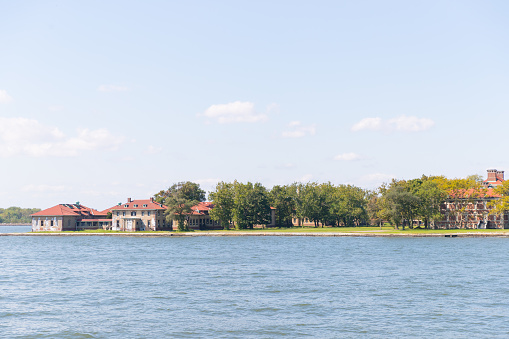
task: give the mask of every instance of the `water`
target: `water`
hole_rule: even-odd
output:
[[[509,337],[508,269],[509,238],[354,238],[254,237],[142,238],[92,237],[0,237],[0,333],[2,338],[245,338],[309,337],[324,338],[452,337],[456,338]]]
[[[22,233],[31,232],[31,225],[5,225],[7,226],[2,225],[1,227],[0,225],[0,233]]]

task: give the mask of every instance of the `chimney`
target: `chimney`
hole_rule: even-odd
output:
[[[500,181],[504,181],[504,171],[497,171],[497,177]]]
[[[152,202],[154,202],[154,197],[151,197],[150,200]]]
[[[497,170],[495,169],[488,169],[487,172],[487,181],[489,182],[493,182],[497,181]]]
[[[131,198],[128,198],[127,201],[129,203],[132,201]]]

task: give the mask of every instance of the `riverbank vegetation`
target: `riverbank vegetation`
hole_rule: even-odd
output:
[[[458,179],[449,179],[443,176],[424,176],[409,180],[393,180],[373,190],[368,190],[352,185],[313,182],[305,183],[294,183],[290,185],[276,185],[269,189],[265,188],[261,183],[219,182],[213,191],[209,193],[209,199],[215,206],[209,213],[212,219],[221,223],[226,230],[233,228],[240,230],[256,228],[256,225],[270,224],[270,209],[275,209],[275,227],[280,228],[295,228],[295,222],[311,224],[316,228],[322,228],[326,226],[337,227],[379,226],[388,221],[397,229],[408,227],[430,229],[434,222],[443,218],[440,209],[442,203],[447,199],[452,199],[464,207],[456,210],[462,214],[467,203],[487,194],[487,190],[483,188],[481,176],[476,175]],[[178,222],[179,230],[187,230],[185,215],[191,212],[191,207],[201,201],[205,201],[205,193],[196,183],[181,182],[155,195],[156,201],[168,205],[167,218]],[[501,198],[489,204],[495,214],[509,208],[509,180],[492,191]],[[414,225],[415,219],[421,222]]]
[[[16,224],[31,223],[31,214],[38,212],[41,209],[31,208],[10,207],[5,209],[0,208],[0,223],[11,224]]]

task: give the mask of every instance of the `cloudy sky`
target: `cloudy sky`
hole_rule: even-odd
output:
[[[46,208],[56,204],[77,202],[101,210],[131,197],[144,199],[178,181],[192,180],[210,192],[218,180],[260,182],[267,186],[311,181],[353,184],[370,189],[391,178],[410,179],[426,174],[441,174],[451,177],[482,174],[489,168],[509,169],[506,150],[509,121],[509,1],[273,1],[195,1],[5,1],[0,12],[0,162],[1,166],[0,207],[16,206]]]

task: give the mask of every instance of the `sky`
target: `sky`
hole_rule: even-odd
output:
[[[505,157],[509,122],[509,1],[368,1],[237,1],[26,1],[3,1],[0,17],[0,208],[12,206],[46,208],[61,203],[79,203],[101,210],[131,198],[145,199],[181,180],[197,182],[209,193],[218,181],[260,182],[268,188],[295,182],[326,182],[355,185],[369,190],[393,179],[410,179],[426,175],[444,175],[452,179],[474,174],[486,175],[486,169],[509,170],[509,160]]]

